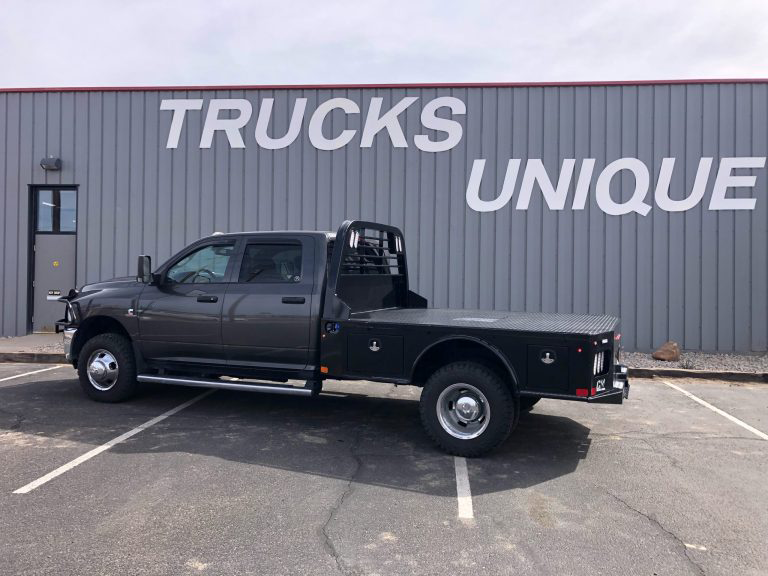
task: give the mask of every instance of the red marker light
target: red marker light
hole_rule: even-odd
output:
[[[614,339],[617,341],[619,341],[621,338],[621,334],[619,333],[617,334],[616,334]]]
[[[581,352],[583,351],[581,347],[579,347],[578,349],[577,347],[577,352],[579,353],[583,353]]]

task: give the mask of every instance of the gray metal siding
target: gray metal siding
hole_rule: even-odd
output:
[[[621,316],[624,345],[646,351],[671,338],[687,349],[764,352],[768,346],[768,176],[765,168],[756,171],[755,211],[711,211],[706,208],[720,157],[768,155],[768,84],[718,84],[528,87],[330,89],[0,93],[1,270],[0,327],[4,336],[26,333],[29,184],[79,184],[78,284],[133,272],[136,254],[150,253],[158,263],[197,238],[213,232],[293,228],[334,230],[345,217],[379,220],[405,229],[414,287],[436,307],[607,314]],[[639,157],[651,170],[650,203],[663,157],[676,157],[670,196],[683,199],[690,192],[701,156],[715,157],[703,202],[687,212],[667,213],[655,205],[648,215],[608,216],[597,207],[593,194],[597,174],[608,163],[620,157]],[[480,195],[487,200],[499,194],[509,158],[541,158],[554,183],[564,157],[578,159],[566,210],[552,211],[535,190],[527,210],[515,210],[523,167],[511,203],[497,212],[478,213],[468,208],[464,194],[474,159],[487,159]],[[421,106],[435,96],[456,96],[467,104],[466,116],[453,116],[465,129],[460,143],[448,152],[426,153],[412,145],[415,133],[438,134],[421,128]],[[248,98],[255,112],[243,131],[246,149],[231,149],[224,133],[216,133],[211,149],[198,148],[208,101],[213,98]],[[385,131],[378,134],[372,148],[360,148],[361,131],[372,95],[384,97],[383,111],[407,95],[420,98],[400,116],[409,147],[393,148]],[[306,120],[319,103],[333,97],[348,97],[360,105],[361,114],[347,115],[336,109],[326,122],[326,130],[359,129],[351,143],[336,151],[319,151],[309,142]],[[295,143],[281,150],[259,149],[252,136],[261,99],[275,98],[270,133],[281,136],[287,129],[295,98],[308,98],[304,126]],[[165,149],[172,113],[159,111],[161,99],[204,98],[207,104],[201,112],[187,114],[178,149]],[[586,211],[569,209],[582,158],[597,159]],[[625,174],[612,182],[612,198],[629,199],[635,179]],[[38,161],[47,154],[61,156],[65,166],[60,173],[43,172]]]

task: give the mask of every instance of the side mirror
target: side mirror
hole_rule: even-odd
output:
[[[137,281],[149,284],[152,282],[151,257],[146,255],[142,255],[138,257],[138,264]]]

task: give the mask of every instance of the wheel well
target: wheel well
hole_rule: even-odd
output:
[[[121,323],[113,318],[106,316],[96,316],[85,320],[78,327],[71,349],[72,362],[76,364],[79,353],[85,343],[92,338],[97,335],[105,333],[116,333],[126,337],[130,340],[130,336]]]
[[[499,354],[486,344],[479,341],[459,338],[453,338],[435,344],[424,352],[418,359],[412,375],[412,382],[417,385],[423,386],[432,373],[441,367],[453,362],[462,361],[470,361],[479,363],[492,370],[515,390],[517,389],[517,380],[512,368],[501,358]]]

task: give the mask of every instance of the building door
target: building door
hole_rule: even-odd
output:
[[[76,273],[77,190],[73,187],[47,187],[40,186],[32,189],[32,214],[33,222],[31,295],[32,293],[31,322],[33,332],[54,332],[54,322],[63,317],[64,307],[57,299],[75,287]]]

